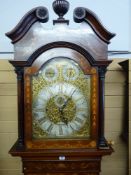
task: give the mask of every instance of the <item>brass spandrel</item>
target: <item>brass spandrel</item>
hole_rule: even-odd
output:
[[[54,58],[49,62],[45,64],[37,74],[32,77],[33,102],[32,106],[33,110],[33,124],[32,122],[33,130],[33,137],[37,139],[44,138],[69,138],[74,137],[72,138],[90,137],[90,103],[91,79],[90,75],[84,75],[82,70],[77,63],[67,58]],[[45,124],[40,124],[38,119],[44,117],[49,118],[46,122],[48,126]],[[79,116],[82,115],[82,111],[86,111],[84,116]],[[81,104],[79,108],[79,103],[83,103],[84,109]],[[81,125],[80,119],[84,123]],[[78,96],[77,101],[75,96]],[[53,131],[54,129],[55,134],[53,135]],[[69,134],[65,133],[69,131]],[[48,97],[44,97],[44,95],[47,96]],[[45,102],[40,102],[43,100]],[[57,129],[55,130],[55,126]]]

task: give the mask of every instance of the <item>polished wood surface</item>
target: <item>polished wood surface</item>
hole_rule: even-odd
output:
[[[108,31],[102,24],[96,15],[97,14],[95,14],[90,10],[86,8],[80,7],[79,7],[75,9],[74,12],[74,18],[75,22],[76,22],[80,23],[84,21],[90,25],[94,31],[100,38],[100,39],[104,41],[108,44],[110,43],[109,40],[115,36],[115,34]]]
[[[19,118],[19,134],[18,140],[14,147],[10,150],[10,154],[14,156],[18,156],[22,157],[24,174],[27,175],[35,173],[40,173],[45,174],[43,172],[51,174],[54,172],[63,173],[63,175],[67,174],[80,173],[93,173],[99,174],[101,165],[101,158],[102,156],[111,154],[113,150],[108,146],[104,137],[104,99],[101,93],[104,93],[104,81],[106,69],[107,65],[111,62],[105,61],[100,62],[97,67],[97,61],[93,60],[91,63],[91,58],[89,55],[83,56],[82,52],[77,51],[77,48],[74,48],[74,53],[75,57],[72,58],[77,61],[80,66],[85,72],[85,74],[88,74],[92,76],[92,104],[91,102],[92,110],[91,115],[92,121],[91,137],[90,140],[42,140],[32,140],[32,117],[31,112],[32,108],[31,79],[32,75],[38,71],[42,67],[45,62],[44,59],[44,55],[39,58],[34,53],[34,58],[32,57],[31,61],[24,62],[24,68],[26,63],[28,67],[23,69],[23,62],[10,61],[16,68],[17,77],[18,81],[18,100],[20,101],[18,106]],[[49,51],[49,56],[47,56],[48,60],[52,58]],[[59,55],[57,48],[53,51]],[[60,157],[62,157],[66,160],[62,161]],[[71,53],[73,53],[73,49],[72,47]],[[36,50],[36,53],[40,54]],[[46,168],[50,166],[52,168]],[[33,64],[31,63],[33,59]],[[66,48],[70,48],[69,46]],[[68,54],[70,53],[68,50]],[[60,43],[57,44],[60,45]]]
[[[21,40],[31,27],[32,25],[38,21],[42,22],[43,23],[47,22],[49,17],[48,15],[48,11],[46,7],[37,7],[35,8],[34,8],[31,10],[26,14],[25,15],[14,29],[7,33],[6,32],[6,36],[7,36],[11,39],[13,44],[19,41],[20,40]]]
[[[83,174],[81,175],[88,174],[95,174],[99,175],[99,174],[101,167],[101,160],[102,156],[106,155],[110,155],[113,151],[111,147],[110,148],[106,150],[90,149],[71,149],[59,150],[55,149],[49,150],[32,150],[26,150],[24,149],[20,151],[21,150],[16,150],[17,142],[16,145],[14,145],[10,151],[10,153],[14,156],[18,156],[22,157],[23,167],[23,171],[25,175],[33,174],[40,174],[44,175],[46,174],[50,174],[54,175],[56,173],[65,175],[68,174],[78,174],[76,175]]]

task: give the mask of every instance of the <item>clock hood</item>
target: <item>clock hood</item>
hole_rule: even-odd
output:
[[[14,45],[14,60],[26,60],[37,50],[41,47],[47,44],[55,42],[65,42],[74,43],[81,46],[81,47],[89,52],[95,60],[107,60],[107,54],[108,44],[110,43],[110,39],[116,35],[109,32],[105,28],[101,23],[97,16],[91,11],[87,8],[79,7],[74,10],[74,23],[73,20],[69,26],[69,21],[63,18],[64,14],[68,11],[70,5],[66,3],[62,5],[55,3],[53,3],[53,8],[55,12],[60,17],[56,20],[53,20],[52,26],[47,23],[49,19],[49,13],[47,7],[37,7],[28,12],[21,20],[15,28],[11,31],[5,34],[12,40],[12,42]],[[60,11],[64,10],[63,15]]]

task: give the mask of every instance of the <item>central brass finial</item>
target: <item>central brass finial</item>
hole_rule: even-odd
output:
[[[55,0],[53,3],[53,8],[55,12],[59,17],[58,20],[64,20],[63,16],[68,12],[69,8],[69,2],[65,0]]]

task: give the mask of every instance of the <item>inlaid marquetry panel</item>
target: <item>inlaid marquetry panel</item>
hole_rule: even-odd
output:
[[[37,161],[23,161],[24,172],[41,172],[39,173],[44,172],[53,172],[55,171],[60,172],[65,171],[63,172],[68,172],[68,173],[76,171],[77,172],[94,172],[98,171],[98,170],[100,167],[100,162],[98,161],[80,161],[82,162],[78,161],[55,161],[57,162],[53,161],[47,162],[43,161],[39,161],[35,160]]]

